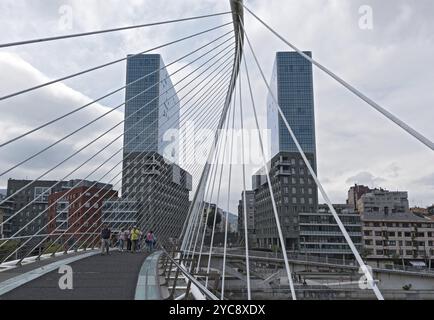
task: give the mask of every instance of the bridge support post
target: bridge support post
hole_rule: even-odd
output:
[[[170,259],[169,269],[168,267],[167,275],[167,277],[165,273],[166,281],[168,282],[170,281],[170,277],[172,272],[173,265],[173,261],[171,260]],[[173,254],[172,258],[175,259],[176,253],[177,252],[173,252]]]
[[[187,287],[185,295],[184,300],[188,300],[189,293],[190,293],[191,286],[191,282],[192,281],[188,280]]]
[[[180,270],[179,269],[178,267],[176,270],[175,277],[173,285],[170,296],[170,299],[174,299],[174,296],[178,279]],[[181,253],[179,260],[179,265],[183,264],[182,263],[182,255]]]

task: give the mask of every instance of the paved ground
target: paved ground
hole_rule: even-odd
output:
[[[78,256],[82,255],[84,253],[89,252],[91,251],[80,251],[82,252],[74,253],[70,253],[67,255],[61,255],[47,259],[42,260],[29,263],[24,265],[20,267],[15,267],[10,269],[2,270],[0,273],[0,282],[2,282],[6,280],[22,274],[31,271],[35,269],[52,263],[58,261],[62,260],[66,258]]]
[[[57,272],[51,272],[16,289],[0,297],[0,300],[134,300],[136,288],[139,272],[147,255],[144,253],[136,254],[117,252],[112,252],[110,256],[104,256],[98,255],[75,262],[71,264],[73,271],[73,290],[61,290],[59,287],[59,280],[62,275]]]

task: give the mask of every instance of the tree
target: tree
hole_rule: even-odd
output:
[[[215,208],[211,208],[210,210],[209,208],[209,214],[207,224],[208,228],[213,228],[214,223],[214,219],[216,211],[216,209]],[[218,211],[217,213],[216,221],[216,225],[218,225],[221,223],[222,219],[221,215]]]

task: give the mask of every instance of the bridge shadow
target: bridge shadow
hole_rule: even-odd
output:
[[[62,290],[59,286],[59,281],[63,275],[59,273],[59,269],[48,273],[1,296],[0,300],[134,300],[138,277],[141,268],[144,261],[149,253],[136,253],[113,251],[109,256],[103,256],[99,254],[79,260],[70,264],[73,274],[73,289],[68,289]]]

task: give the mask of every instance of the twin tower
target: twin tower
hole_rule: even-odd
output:
[[[125,108],[123,197],[139,202],[138,222],[143,229],[152,229],[157,232],[163,226],[167,229],[167,237],[178,237],[189,208],[189,193],[192,189],[192,176],[176,164],[169,164],[162,156],[168,152],[168,145],[164,140],[164,133],[170,129],[179,129],[180,113],[180,102],[160,55],[156,54],[127,56],[127,83]],[[303,212],[316,212],[318,205],[317,188],[304,163],[297,148],[276,108],[274,100],[270,95],[267,102],[267,123],[272,135],[272,158],[269,163],[273,187],[288,249],[296,249],[299,244],[299,226],[298,213]],[[311,63],[295,52],[277,52],[271,82],[271,86],[286,119],[315,171],[317,167],[315,132],[313,76]],[[267,247],[278,244],[278,239],[267,181],[262,169],[252,179],[253,189],[257,198],[255,212],[256,238],[260,247]],[[310,56],[312,52],[304,52]]]

